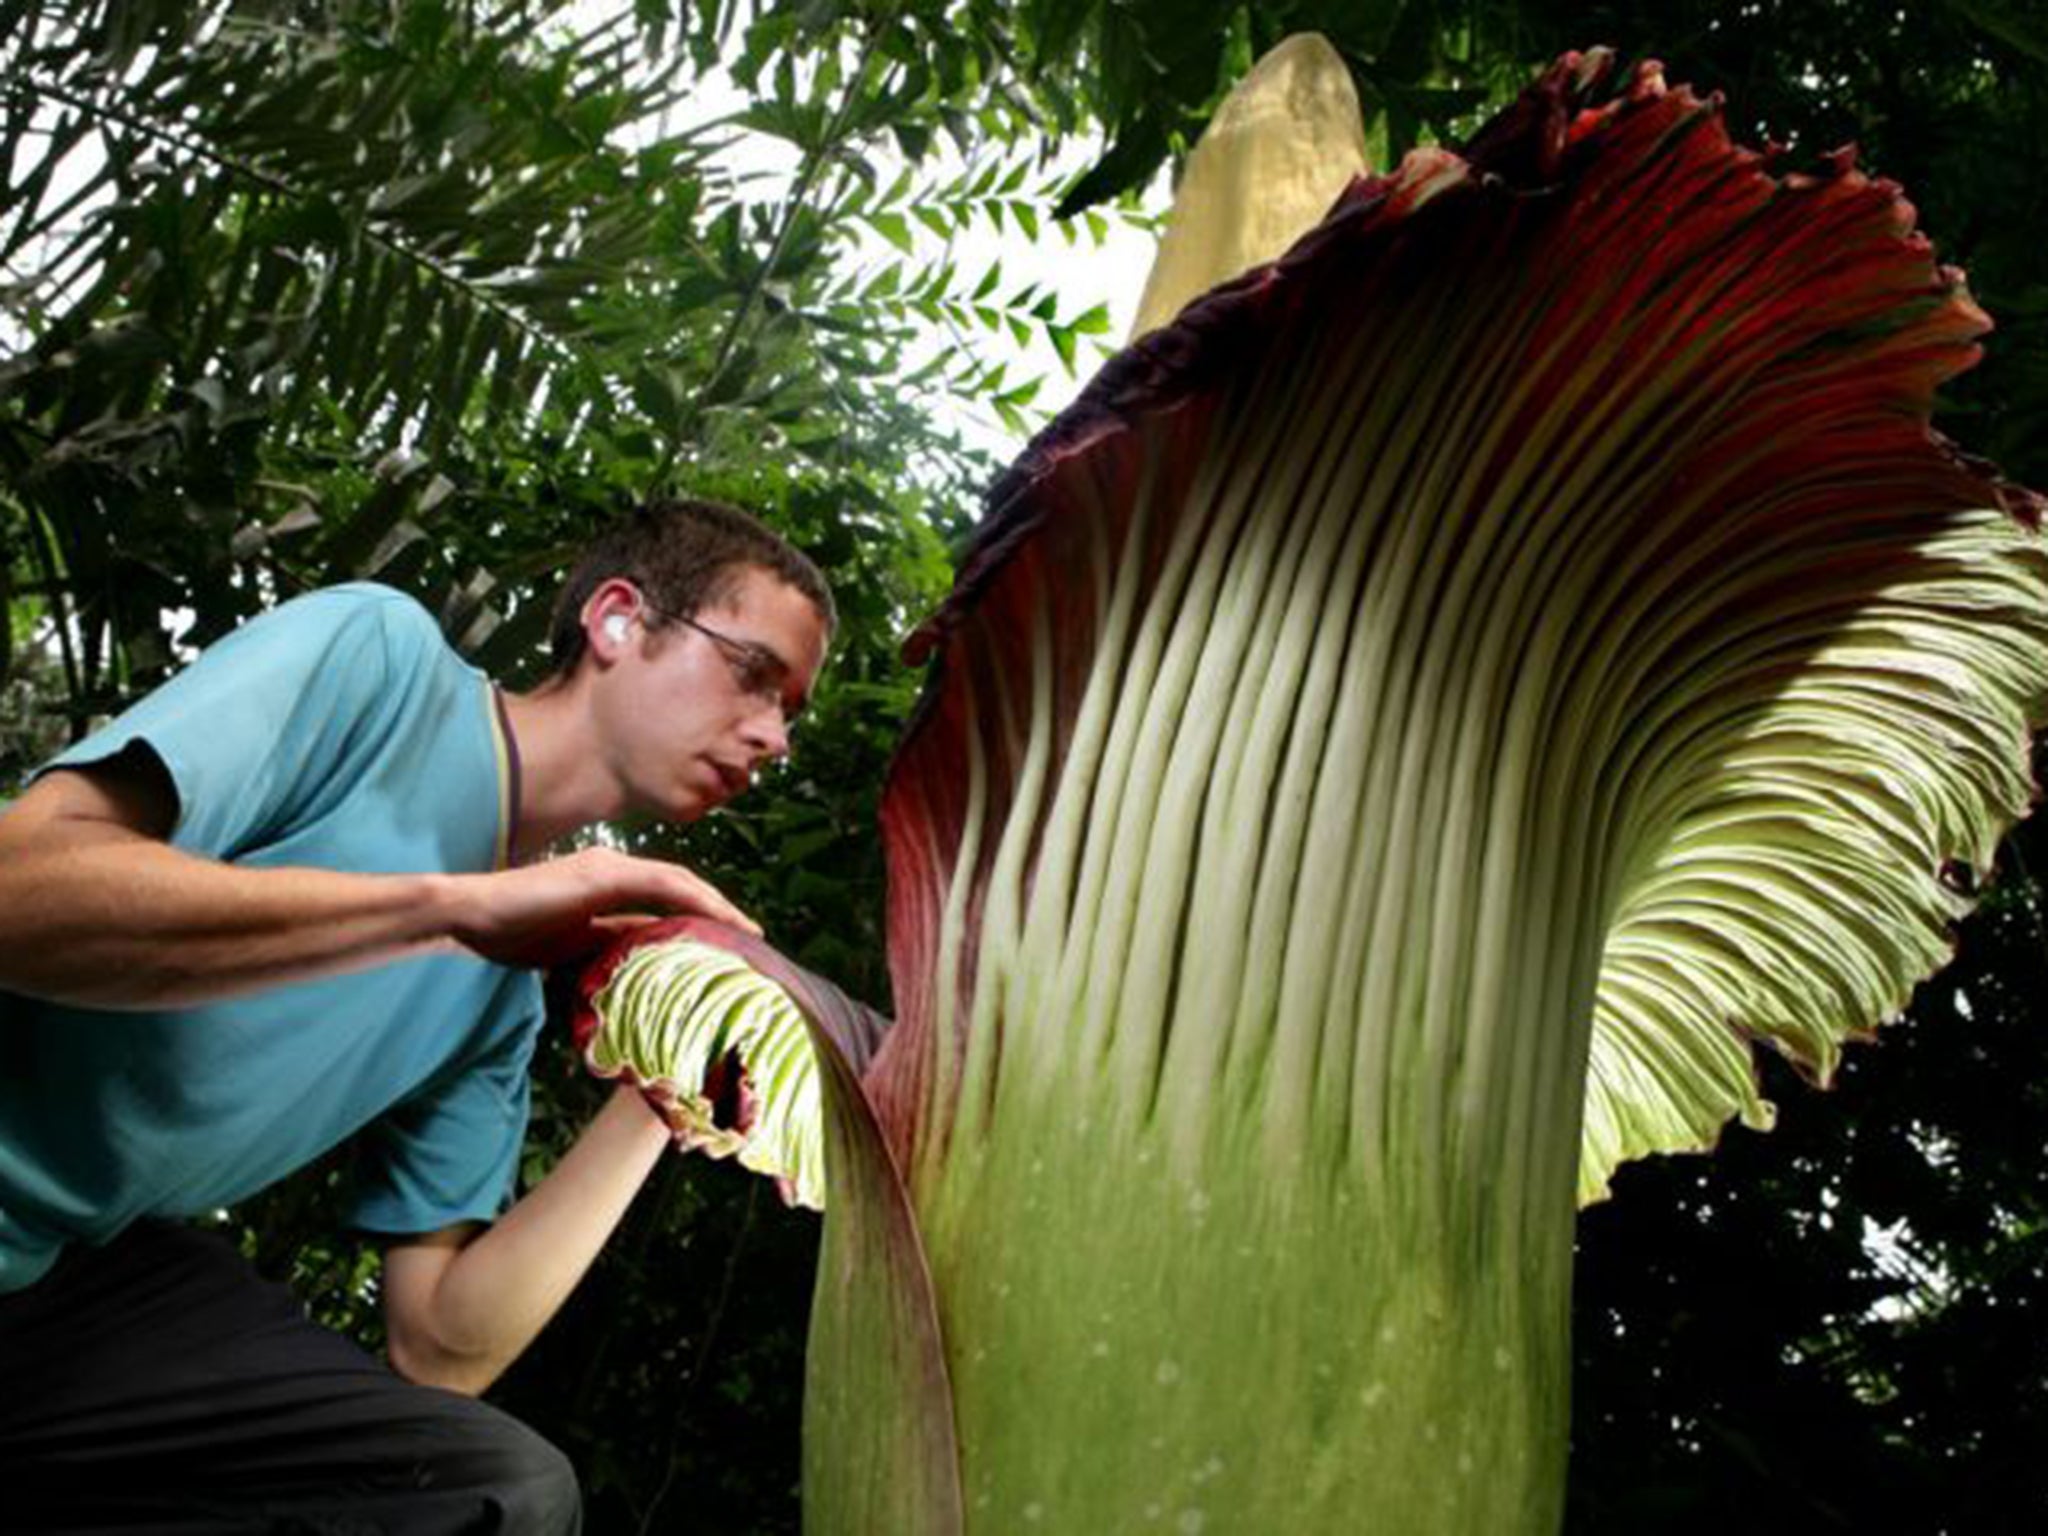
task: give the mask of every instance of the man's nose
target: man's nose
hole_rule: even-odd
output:
[[[779,760],[787,756],[789,751],[789,736],[788,725],[779,705],[764,705],[749,716],[743,729],[743,736],[756,765],[763,760]]]

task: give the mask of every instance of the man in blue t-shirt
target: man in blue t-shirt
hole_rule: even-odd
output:
[[[673,502],[648,508],[595,545],[567,581],[552,636],[556,672],[532,693],[502,694],[452,652],[418,604],[375,585],[341,587],[289,602],[220,642],[157,692],[46,766],[0,821],[0,1475],[12,1529],[572,1531],[580,1519],[573,1476],[551,1446],[474,1399],[534,1337],[580,1278],[668,1142],[668,1127],[635,1092],[617,1091],[548,1178],[512,1200],[527,1111],[527,1069],[542,1016],[535,966],[576,951],[617,911],[692,911],[746,923],[710,886],[680,867],[601,849],[544,857],[566,833],[631,812],[688,822],[740,792],[761,763],[779,757],[821,663],[833,623],[830,595],[811,564],[751,518],[711,503]],[[353,1137],[362,1156],[351,1221],[383,1238],[389,1370],[310,1322],[216,1238],[179,1222],[243,1198]]]

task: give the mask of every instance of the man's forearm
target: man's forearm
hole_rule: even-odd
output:
[[[451,936],[456,904],[445,880],[420,875],[364,875],[312,869],[247,869],[196,858],[144,837],[110,831],[71,841],[65,847],[10,858],[0,870],[0,988],[78,1005],[106,1008],[166,1007],[230,996],[301,978],[372,965],[424,949]]]
[[[304,868],[248,868],[190,855],[161,841],[175,808],[136,784],[66,772],[51,774],[0,819],[0,989],[100,1009],[180,1006],[382,962],[437,946],[460,945],[489,960],[526,965],[558,963],[595,937],[599,918],[621,910],[700,913],[742,926],[753,925],[699,877],[677,866],[598,848],[505,871],[377,875]]]
[[[634,1089],[621,1087],[550,1174],[495,1224],[469,1240],[455,1232],[395,1246],[386,1253],[384,1284],[389,1350],[394,1367],[412,1380],[474,1394],[482,1391],[522,1352],[567,1298],[617,1224],[671,1139],[668,1129]]]

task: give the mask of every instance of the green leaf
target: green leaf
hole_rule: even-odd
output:
[[[1168,150],[1165,134],[1158,121],[1150,119],[1122,126],[1105,154],[1067,190],[1053,211],[1055,219],[1066,220],[1145,182],[1163,161]]]
[[[933,131],[926,125],[910,122],[891,122],[889,129],[905,159],[913,164],[921,162],[930,150]]]
[[[1076,351],[1076,337],[1071,328],[1048,323],[1045,328],[1046,334],[1069,374],[1073,373]]]
[[[912,252],[912,239],[907,221],[901,214],[892,212],[875,212],[868,216],[867,222],[892,245],[907,255]]]
[[[2038,18],[2030,17],[2022,7],[2007,0],[1942,0],[1942,4],[1985,32],[2037,62],[2048,63],[2048,29]]]

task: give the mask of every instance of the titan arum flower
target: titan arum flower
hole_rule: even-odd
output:
[[[1901,194],[1837,154],[1815,174],[1784,174],[1728,140],[1718,108],[1642,67],[1612,95],[1597,55],[1569,55],[1462,151],[1417,150],[1389,175],[1356,177],[1302,238],[1219,260],[1260,262],[1129,346],[999,482],[952,596],[910,645],[934,665],[884,801],[896,1022],[888,1032],[757,947],[711,931],[807,1014],[824,1091],[830,1205],[810,1361],[805,1518],[817,1532],[1545,1532],[1562,1510],[1573,1213],[1630,1156],[1709,1145],[1730,1116],[1766,1123],[1750,1053],[1761,1041],[1825,1079],[1843,1040],[1888,1017],[1947,955],[1967,880],[2030,800],[2027,741],[2048,694],[2048,561],[2033,528],[2037,503],[1929,432],[1933,390],[1972,362],[1987,321],[1915,230]],[[1342,66],[1304,42],[1249,87],[1293,91],[1323,117],[1293,132],[1306,154],[1358,152],[1325,111]],[[1177,218],[1187,249],[1250,222],[1218,203]],[[600,1041],[647,1030],[597,993]],[[688,1073],[736,1037],[715,1020]]]

